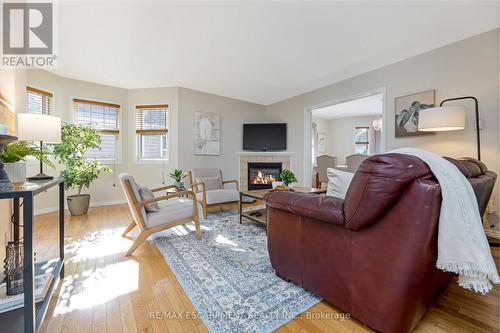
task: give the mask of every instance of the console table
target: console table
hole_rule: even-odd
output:
[[[9,183],[0,183],[0,199],[13,199],[13,237],[14,241],[20,241],[20,199],[22,199],[23,225],[24,266],[24,307],[0,314],[0,331],[4,332],[15,332],[22,330],[21,325],[24,321],[24,332],[29,333],[37,332],[43,321],[48,308],[49,303],[59,279],[64,276],[64,183],[62,178],[56,178],[52,180],[41,182],[30,182],[20,186],[14,186]],[[34,206],[33,204],[34,197],[39,194],[53,187],[58,187],[59,203],[59,258],[48,261],[34,263],[33,232]],[[35,304],[34,282],[35,272],[51,272],[53,277],[45,297],[43,301]],[[22,316],[22,320],[18,319]]]

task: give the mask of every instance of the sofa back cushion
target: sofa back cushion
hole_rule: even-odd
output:
[[[430,170],[426,164],[418,158],[407,155],[391,153],[372,156],[367,159],[360,165],[352,180],[346,195],[344,205],[345,226],[349,229],[353,230],[357,230],[373,223],[381,218],[391,207],[410,184],[417,179],[424,177],[432,178],[433,176]]]

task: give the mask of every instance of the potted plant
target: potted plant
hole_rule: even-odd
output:
[[[92,182],[98,178],[100,172],[111,172],[110,168],[104,165],[100,161],[93,159],[89,159],[84,155],[88,150],[98,148],[101,142],[100,132],[95,129],[74,124],[64,124],[61,133],[61,143],[54,146],[53,151],[59,162],[65,166],[65,170],[61,171],[61,175],[64,179],[65,190],[77,188],[77,194],[68,196],[67,199],[68,207],[72,216],[82,215],[87,213],[90,201],[90,194],[82,194],[82,190],[89,187]]]
[[[293,183],[298,182],[294,173],[287,169],[283,169],[280,175],[281,181],[282,181],[285,188],[288,189],[289,185]]]
[[[174,169],[169,175],[174,181],[174,185],[178,187],[179,189],[183,189],[185,188],[184,185],[183,180],[187,175],[181,171],[183,170],[181,169]]]
[[[25,158],[28,156],[32,156],[46,164],[54,168],[54,164],[47,158],[50,154],[46,148],[40,148],[23,140],[19,140],[6,145],[0,153],[0,159],[4,164],[4,169],[8,176],[12,184],[16,185],[23,184],[26,180],[26,167]]]

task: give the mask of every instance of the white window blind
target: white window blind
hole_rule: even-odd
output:
[[[102,160],[117,160],[117,142],[119,135],[119,119],[120,105],[109,103],[79,99],[73,99],[73,123],[83,126],[90,127],[100,130],[102,142],[100,148],[89,150],[85,156]]]
[[[369,153],[369,127],[355,127],[355,153],[364,155],[368,155]]]
[[[167,159],[168,153],[168,104],[160,104],[158,105],[142,105],[136,106],[136,127],[138,160],[163,160]]]
[[[53,115],[53,94],[42,90],[30,87],[27,87],[26,104],[26,112],[31,113],[46,114]]]

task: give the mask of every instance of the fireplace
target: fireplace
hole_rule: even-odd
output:
[[[248,190],[268,189],[272,187],[272,181],[280,181],[280,175],[282,171],[282,163],[258,162],[248,162]]]

